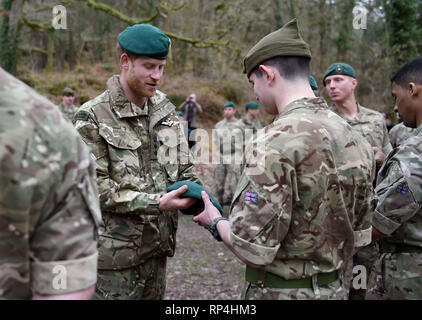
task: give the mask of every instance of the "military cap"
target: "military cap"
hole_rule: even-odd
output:
[[[223,107],[223,109],[228,108],[226,107],[231,107],[235,108],[235,103],[230,101],[226,103],[225,103]]]
[[[325,80],[328,76],[337,75],[344,75],[349,76],[356,79],[356,75],[354,70],[349,64],[343,63],[334,63],[328,68],[323,77],[323,83],[325,87]]]
[[[289,56],[306,57],[311,58],[311,54],[309,46],[302,38],[298,29],[297,20],[293,19],[281,28],[280,29],[269,34],[260,40],[248,53],[243,62],[243,71],[249,77],[252,71],[263,62],[269,59],[280,56]]]
[[[312,89],[313,90],[318,90],[318,86],[316,80],[313,76],[310,76],[309,78],[309,82]]]
[[[162,60],[167,58],[170,44],[170,40],[159,28],[146,24],[137,24],[127,28],[118,35],[118,42],[121,48],[126,51],[135,55],[146,56]]]
[[[179,116],[183,117],[184,115],[182,111],[177,111],[178,116]]]
[[[198,200],[196,204],[184,210],[180,210],[183,214],[196,215],[198,208],[204,208],[204,204],[202,198],[201,192],[206,191],[213,205],[219,210],[221,214],[223,214],[223,210],[221,206],[217,200],[206,190],[198,184],[194,182],[185,180],[186,181],[179,181],[173,184],[167,188],[167,193],[178,189],[184,185],[188,185],[188,190],[179,197],[184,198],[190,197]]]
[[[251,101],[247,103],[246,103],[245,107],[247,108],[245,109],[258,109],[260,106],[257,102]]]
[[[74,96],[75,93],[74,90],[68,87],[64,88],[62,92],[62,96]]]

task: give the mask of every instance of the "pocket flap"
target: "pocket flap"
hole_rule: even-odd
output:
[[[121,149],[137,150],[142,144],[138,137],[122,128],[115,128],[102,124],[100,124],[99,128],[99,132],[100,136],[104,138],[107,142],[109,144],[115,147]]]

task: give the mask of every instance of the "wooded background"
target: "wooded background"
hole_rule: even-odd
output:
[[[381,110],[391,111],[390,77],[401,65],[422,54],[422,0],[377,0],[373,1],[339,0],[166,0],[117,0],[65,0],[60,2],[51,0],[0,0],[0,63],[3,68],[16,75],[25,78],[27,73],[82,72],[87,65],[100,64],[106,70],[113,72],[117,61],[115,50],[117,35],[127,26],[136,23],[149,23],[162,29],[173,40],[166,70],[166,77],[188,77],[221,83],[221,90],[226,99],[240,103],[244,98],[243,92],[227,85],[246,78],[242,74],[242,60],[247,51],[263,36],[277,29],[293,18],[297,17],[303,38],[310,44],[312,52],[312,72],[321,88],[323,74],[331,63],[340,61],[349,63],[355,68],[359,82],[357,94],[360,103]],[[60,4],[67,9],[67,30],[55,30],[52,25],[52,8]],[[367,28],[358,30],[353,27],[354,16],[353,11],[357,5],[367,9]]]

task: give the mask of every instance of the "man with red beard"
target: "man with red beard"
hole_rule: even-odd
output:
[[[191,198],[179,198],[187,189],[187,185],[166,194],[167,187],[180,180],[188,180],[200,182],[193,171],[193,165],[190,161],[188,145],[174,105],[168,100],[165,94],[157,90],[162,78],[170,43],[169,38],[159,29],[150,25],[138,24],[127,28],[119,34],[117,48],[121,71],[119,75],[112,76],[107,83],[107,90],[97,97],[81,106],[73,121],[77,130],[90,148],[95,159],[103,220],[100,226],[98,276],[95,299],[163,299],[165,291],[166,261],[168,256],[174,256],[178,210],[190,207],[196,201]]]

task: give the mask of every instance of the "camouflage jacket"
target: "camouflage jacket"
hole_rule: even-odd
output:
[[[239,125],[244,129],[242,130],[246,130],[248,129],[253,131],[253,134],[255,134],[258,130],[263,128],[263,127],[260,121],[256,117],[251,123],[247,118],[245,114],[239,121]]]
[[[215,145],[215,151],[218,155],[221,161],[219,163],[229,164],[240,163],[242,162],[243,147],[244,141],[243,137],[242,128],[240,124],[239,119],[233,117],[233,120],[229,122],[225,119],[218,122],[215,126],[213,132],[213,141]]]
[[[264,270],[274,273],[286,279],[297,279],[340,269],[351,256],[355,247],[365,246],[371,242],[371,218],[375,203],[372,183],[375,172],[374,155],[369,144],[344,121],[329,109],[323,98],[306,98],[290,103],[273,123],[258,132],[257,136],[249,143],[245,154],[246,164],[233,199],[230,211],[230,241],[236,251],[242,256],[253,263],[263,266]]]
[[[65,118],[69,120],[69,121],[73,121],[72,120],[78,109],[75,105],[72,105],[71,108],[69,108],[65,107],[63,103],[62,103],[58,105],[58,106],[63,114],[64,114]]]
[[[422,126],[419,126],[414,132],[412,136],[392,152],[388,156],[380,170],[378,176],[376,190],[379,200],[373,219],[373,226],[382,233],[389,236],[388,240],[395,243],[403,243],[422,247],[422,161],[421,157],[422,151]]]
[[[97,268],[97,246],[98,228],[101,218],[95,174],[94,162],[91,160],[89,151],[72,125],[64,119],[55,105],[24,84],[5,72],[0,67],[0,160],[2,164],[0,170],[0,298],[15,299],[30,299],[33,293],[44,295],[58,295],[79,291],[96,284]],[[66,276],[65,282],[61,276]]]
[[[175,108],[163,93],[158,91],[142,108],[128,101],[123,92],[118,76],[112,76],[107,83],[107,89],[104,93],[82,105],[74,118],[75,127],[88,145],[96,159],[96,167],[103,220],[100,230],[99,265],[100,269],[121,269],[137,265],[150,258],[170,256],[174,255],[177,224],[177,212],[160,212],[158,208],[160,197],[165,194],[168,186],[180,180],[189,180],[200,182],[193,172],[193,165],[190,161],[188,145]]]
[[[385,120],[382,114],[372,109],[366,108],[358,104],[359,111],[355,119],[352,120],[344,116],[333,105],[332,110],[335,112],[345,120],[358,132],[366,139],[372,147],[377,147],[381,149],[386,156],[392,149],[389,139],[388,131],[386,125]]]
[[[412,133],[416,130],[414,128],[406,127],[403,122],[401,122],[393,127],[390,131],[389,134],[390,141],[392,145],[393,149],[397,147],[414,134]]]

